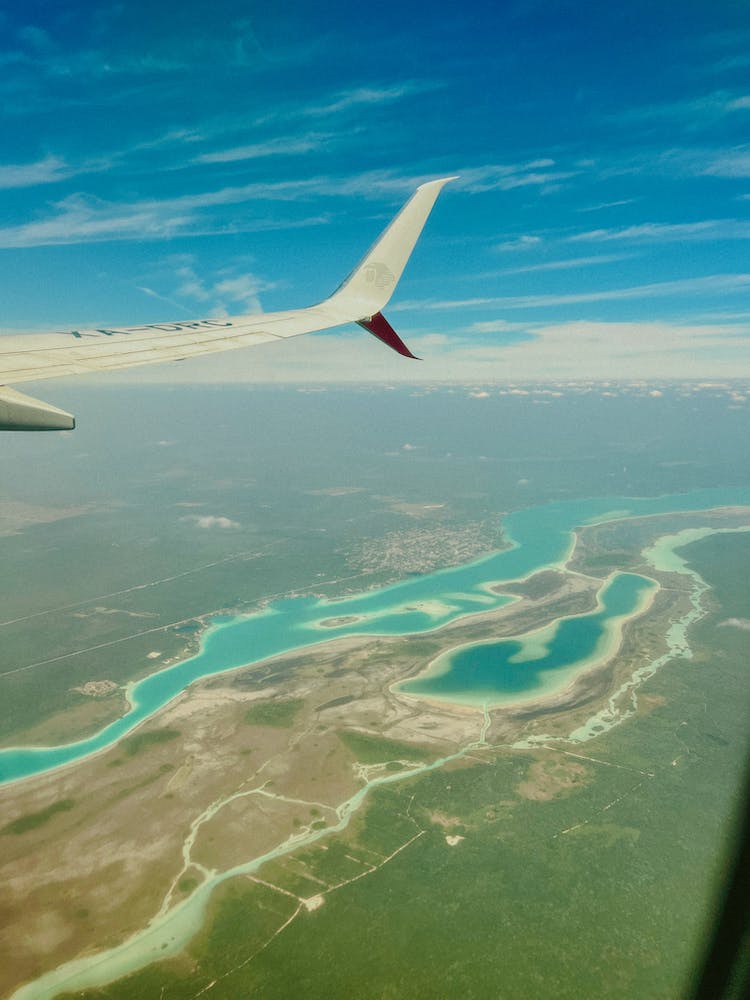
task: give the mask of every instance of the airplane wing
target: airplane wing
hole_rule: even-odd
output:
[[[403,356],[414,357],[382,315],[442,187],[453,177],[422,183],[355,269],[330,298],[310,307],[283,312],[124,327],[74,330],[66,333],[11,336],[0,336],[0,430],[67,430],[75,428],[75,419],[71,414],[10,388],[11,384],[48,378],[114,370],[240,348],[356,322]]]

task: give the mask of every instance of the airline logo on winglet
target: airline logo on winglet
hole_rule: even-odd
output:
[[[363,275],[366,282],[373,284],[379,289],[384,289],[392,286],[395,282],[395,276],[391,270],[385,263],[372,261],[368,263],[363,270]]]

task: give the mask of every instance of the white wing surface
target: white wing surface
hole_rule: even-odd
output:
[[[316,305],[298,310],[215,319],[160,323],[126,327],[76,330],[65,333],[0,337],[0,430],[70,430],[76,425],[73,415],[7,387],[25,381],[116,370],[246,347],[356,322],[403,355],[413,356],[380,313],[391,296],[442,187],[454,177],[421,184],[354,271],[330,298]]]

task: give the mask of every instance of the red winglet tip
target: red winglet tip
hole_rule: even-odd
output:
[[[405,357],[415,360],[422,360],[413,354],[381,313],[377,313],[368,319],[357,320],[358,324],[399,354]]]

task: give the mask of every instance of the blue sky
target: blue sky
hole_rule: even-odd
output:
[[[139,379],[180,380],[354,378],[500,381],[569,378],[750,378],[750,5],[743,2],[557,2],[352,4],[217,2],[37,3],[0,4],[0,301],[3,332],[136,323],[303,306],[330,294],[418,182],[438,176],[461,174],[442,196],[386,315],[424,362],[406,363],[354,328],[135,375]]]

